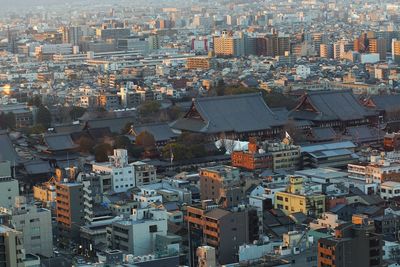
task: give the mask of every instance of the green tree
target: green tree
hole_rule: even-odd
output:
[[[113,149],[111,145],[106,143],[104,143],[95,147],[94,152],[96,162],[104,162],[108,161],[108,156],[112,154]]]
[[[82,116],[86,112],[86,108],[75,106],[74,106],[69,113],[72,119],[72,120],[76,120]]]
[[[156,146],[156,142],[154,136],[150,133],[148,131],[144,131],[137,135],[136,138],[136,145],[140,146],[146,149],[150,148],[154,148]]]
[[[30,128],[29,127],[28,134],[40,134],[46,132],[47,129],[42,125],[41,124],[37,124],[35,125]]]
[[[42,105],[42,101],[40,96],[38,95],[36,95],[34,96],[28,100],[27,104],[30,106],[34,106],[39,107]]]
[[[37,112],[37,124],[40,124],[46,128],[49,128],[51,124],[51,114],[49,110],[43,105],[40,105]]]
[[[179,161],[188,159],[192,158],[192,155],[190,149],[188,149],[185,145],[178,143],[170,143],[163,147],[162,154],[164,159],[165,159],[169,160],[173,154],[173,160],[175,161]]]
[[[90,137],[86,136],[83,136],[79,139],[78,144],[79,142],[80,151],[84,153],[92,153],[94,149],[95,145],[95,143]]]
[[[16,121],[15,114],[10,112],[8,113],[7,114],[2,112],[1,114],[0,112],[0,129],[15,129],[16,125]]]
[[[151,115],[156,113],[159,112],[160,108],[161,108],[161,104],[157,101],[145,101],[139,108],[139,112],[142,116]]]
[[[133,145],[131,141],[130,141],[128,137],[122,135],[114,138],[114,149],[125,149],[127,150],[129,155],[135,158],[139,158],[142,154],[144,151],[144,147],[138,146]]]

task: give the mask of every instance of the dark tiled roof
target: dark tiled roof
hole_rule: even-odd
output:
[[[153,124],[138,125],[133,127],[134,132],[138,135],[142,132],[146,131],[152,134],[157,142],[162,141],[167,141],[174,138],[178,136],[178,135],[173,132],[167,123],[151,123]]]
[[[379,138],[384,136],[385,132],[376,128],[374,128],[366,126],[355,126],[353,127],[347,127],[346,130],[347,134],[351,136],[352,140],[357,143],[364,142],[378,141]]]
[[[400,95],[377,95],[375,96],[371,96],[371,98],[372,102],[373,102],[378,110],[380,110],[391,111],[399,108],[400,106]]]
[[[334,140],[336,136],[336,132],[330,127],[323,127],[319,128],[312,128],[311,131],[312,136],[314,141],[329,141]]]
[[[313,107],[318,111],[314,112],[299,109],[292,112],[291,115],[299,119],[306,119],[316,121],[328,121],[341,120],[339,121],[357,120],[365,118],[365,117],[375,115],[374,111],[369,110],[361,104],[350,90],[344,90],[340,91],[322,91],[310,92],[304,96],[305,100],[310,102]]]
[[[10,161],[12,165],[15,161],[17,164],[20,160],[15,150],[9,137],[7,133],[3,132],[0,132],[0,161]]]
[[[192,118],[187,115],[186,118],[178,120],[171,125],[172,128],[207,133],[232,132],[248,132],[265,130],[284,125],[287,121],[282,121],[267,105],[260,94],[256,93],[254,94],[244,94],[229,96],[198,98],[193,103],[194,107],[201,117],[201,119]]]
[[[45,161],[39,160],[37,161],[32,161],[24,163],[24,167],[27,174],[32,175],[43,174],[50,173],[52,170],[48,161]]]
[[[47,145],[50,148],[48,149],[53,151],[62,150],[69,150],[74,149],[78,147],[78,145],[74,144],[74,143],[70,135],[71,134],[50,134],[44,136],[44,140]]]
[[[132,123],[136,121],[135,118],[131,117],[116,117],[114,118],[101,118],[88,120],[87,119],[86,124],[88,128],[102,128],[107,127],[111,130],[109,131],[116,133],[120,133],[127,123]]]

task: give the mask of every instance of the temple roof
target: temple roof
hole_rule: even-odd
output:
[[[296,119],[303,119],[315,121],[344,121],[364,119],[366,117],[375,115],[374,111],[368,109],[361,104],[350,90],[343,90],[339,91],[322,91],[310,92],[304,95],[300,104],[289,114]]]
[[[263,100],[262,95],[258,93],[246,94],[223,96],[202,98],[198,98],[193,101],[191,108],[184,118],[179,119],[171,124],[171,127],[176,129],[207,133],[234,132],[245,132],[260,131],[284,125],[288,121],[272,111]]]

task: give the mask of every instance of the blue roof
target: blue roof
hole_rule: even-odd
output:
[[[356,146],[353,142],[349,141],[343,141],[341,142],[337,142],[321,144],[309,145],[303,146],[302,145],[301,150],[302,154],[304,152],[312,153],[312,152],[328,150],[343,149],[356,148]]]

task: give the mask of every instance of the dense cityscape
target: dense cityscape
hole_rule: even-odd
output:
[[[400,1],[396,0],[213,0],[87,0],[0,0],[0,267],[99,266],[154,267],[280,266],[311,267],[400,267]]]

